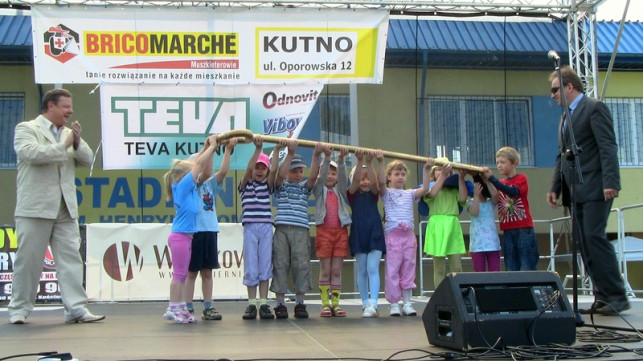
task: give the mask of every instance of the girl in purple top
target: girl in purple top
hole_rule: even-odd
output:
[[[414,231],[414,205],[422,198],[429,188],[429,180],[430,164],[428,159],[425,166],[422,187],[413,189],[405,189],[407,181],[408,169],[402,161],[396,160],[389,163],[384,172],[384,159],[382,151],[378,151],[375,156],[379,163],[378,173],[379,193],[384,205],[385,221],[385,239],[387,251],[385,262],[385,296],[390,305],[390,316],[400,316],[402,313],[407,316],[415,316],[417,313],[410,302],[412,291],[416,286],[415,282],[417,251],[417,241]],[[398,302],[403,299],[403,306],[401,312]]]

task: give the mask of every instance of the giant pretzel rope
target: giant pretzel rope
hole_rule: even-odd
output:
[[[250,130],[244,129],[237,129],[218,134],[217,141],[222,144],[226,144],[230,140],[234,138],[240,143],[252,143],[254,135]],[[421,163],[426,163],[428,157],[413,155],[402,153],[387,151],[383,151],[384,157],[395,159],[406,160]],[[445,162],[439,159],[435,159],[433,164],[440,166],[450,165],[454,168],[480,173],[484,171],[481,167],[454,162]],[[321,143],[329,146],[331,150],[335,150],[339,151],[342,148],[347,148],[350,152],[354,152],[359,149],[367,151],[377,151],[373,149],[330,143]],[[303,139],[294,139],[298,142],[298,146],[315,147],[317,142]],[[278,143],[285,138],[279,137],[263,135],[262,137],[264,141],[272,143]]]

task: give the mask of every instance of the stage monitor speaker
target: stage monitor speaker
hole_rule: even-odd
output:
[[[500,272],[450,273],[439,285],[430,299],[422,317],[429,342],[436,346],[465,351],[472,348],[493,346],[500,338],[499,347],[506,346],[557,344],[571,344],[575,343],[576,327],[576,318],[557,274],[545,271],[526,271],[524,272]]]

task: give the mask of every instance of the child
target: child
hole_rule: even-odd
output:
[[[500,271],[500,242],[495,222],[495,208],[498,201],[498,196],[496,188],[481,176],[477,173],[474,177],[475,184],[474,187],[474,197],[468,201],[467,210],[471,217],[469,251],[472,259],[473,267],[475,272],[495,272]]]
[[[429,176],[430,166],[428,162],[424,167],[423,186],[415,189],[405,189],[408,173],[408,169],[402,161],[394,160],[388,164],[384,174],[384,158],[381,151],[378,151],[375,156],[379,163],[378,175],[379,193],[384,205],[385,223],[385,240],[387,252],[385,260],[385,296],[390,305],[390,316],[401,316],[399,302],[403,298],[402,311],[404,315],[413,316],[417,314],[410,301],[413,289],[416,287],[415,282],[417,251],[417,241],[414,231],[414,204],[420,200],[429,189]]]
[[[345,198],[348,182],[347,173],[343,158],[348,154],[348,148],[342,148],[336,163],[330,160],[330,149],[328,148],[321,166],[319,177],[326,182],[317,181],[313,189],[316,202],[315,222],[316,226],[316,254],[320,262],[319,286],[321,298],[321,317],[345,317],[346,313],[339,305],[341,290],[341,275],[343,259],[348,257],[348,227],[351,223],[351,218]],[[332,299],[329,303],[329,289]]]
[[[197,220],[197,231],[193,236],[191,246],[191,254],[186,284],[187,308],[190,313],[194,314],[193,300],[195,283],[197,275],[201,275],[203,302],[204,308],[201,319],[206,320],[221,320],[222,316],[213,306],[212,294],[213,286],[212,270],[219,268],[217,238],[219,227],[216,213],[215,198],[228,171],[230,162],[230,157],[237,142],[236,138],[232,139],[225,147],[224,157],[219,170],[215,175],[202,182],[197,188],[198,195],[200,202],[199,212]],[[191,155],[189,160],[193,160],[206,150],[204,146],[199,153]]]
[[[503,232],[503,246],[505,266],[506,271],[536,270],[539,257],[532,219],[529,208],[528,195],[529,186],[526,175],[517,173],[516,168],[520,161],[520,155],[517,150],[511,147],[501,147],[496,154],[496,167],[505,178],[500,180],[493,176],[488,166],[484,168],[483,176],[491,182],[500,192],[497,206],[499,218],[500,228]]]
[[[459,222],[459,207],[465,205],[468,197],[466,185],[464,179],[465,171],[460,171],[457,189],[444,186],[445,181],[452,173],[452,165],[447,163],[448,158],[438,158],[447,165],[441,166],[432,166],[430,178],[435,180],[435,182],[423,199],[429,206],[429,219],[426,231],[424,250],[426,254],[433,256],[434,288],[438,286],[446,275],[446,256],[449,260],[449,267],[451,272],[462,272],[461,257],[466,252],[462,229]],[[434,164],[435,159],[429,158],[429,164]]]
[[[275,220],[276,226],[273,243],[273,278],[270,290],[275,293],[278,305],[274,308],[277,319],[289,318],[284,296],[288,291],[288,270],[292,272],[297,305],[294,309],[295,318],[309,318],[304,302],[305,292],[312,289],[310,270],[310,241],[308,213],[308,200],[312,189],[318,179],[319,167],[319,155],[327,146],[317,142],[313,155],[309,176],[307,180],[303,180],[303,173],[306,165],[301,156],[294,153],[298,144],[296,140],[284,139],[275,148],[275,157],[281,146],[287,146],[288,152],[279,169],[275,182],[275,193],[277,204],[277,210]]]
[[[172,231],[168,238],[168,245],[170,249],[172,260],[173,274],[170,286],[170,303],[163,316],[166,319],[179,323],[193,323],[197,321],[188,311],[186,305],[185,281],[187,276],[190,259],[192,236],[197,230],[197,216],[199,212],[199,203],[197,187],[201,179],[208,179],[212,172],[212,155],[217,146],[217,140],[216,135],[212,135],[205,140],[203,151],[194,162],[178,160],[174,161],[170,170],[164,176],[164,181],[167,193],[167,201],[173,200],[176,213],[172,226]]]
[[[276,168],[279,159],[278,154],[273,156],[273,169],[271,170],[269,157],[261,152],[263,143],[263,136],[254,136],[253,141],[256,148],[248,163],[246,171],[238,186],[242,204],[242,220],[244,236],[243,250],[244,260],[244,277],[243,284],[247,286],[249,304],[245,310],[242,319],[247,320],[257,319],[257,286],[259,290],[259,319],[273,319],[274,317],[267,302],[268,292],[268,281],[272,276],[272,258],[273,225],[270,194],[273,190]]]
[[[377,205],[379,194],[378,183],[372,163],[373,153],[358,149],[355,153],[357,163],[350,175],[351,183],[347,193],[347,197],[352,209],[352,222],[349,237],[350,250],[356,261],[357,282],[363,306],[362,317],[367,318],[378,317],[377,307],[380,287],[379,266],[382,255],[386,253],[386,248],[381,219]]]

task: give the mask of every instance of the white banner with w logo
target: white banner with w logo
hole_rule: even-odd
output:
[[[87,225],[86,237],[87,241],[86,280],[86,290],[90,300],[98,301],[169,300],[169,287],[172,276],[172,262],[167,240],[172,224],[148,224],[96,223]],[[218,238],[219,262],[222,267],[213,271],[215,290],[214,298],[238,299],[247,297],[247,290],[243,283],[243,228],[241,224],[231,224],[221,223]],[[195,287],[195,300],[201,300],[200,277]]]

